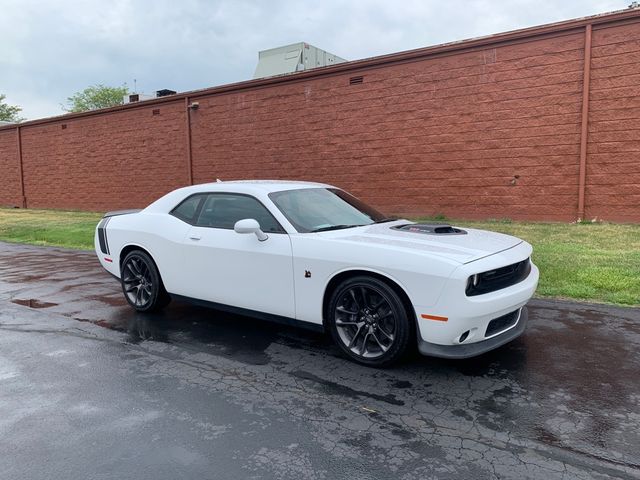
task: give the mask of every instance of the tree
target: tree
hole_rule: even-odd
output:
[[[80,112],[110,107],[123,104],[123,97],[129,93],[128,86],[124,85],[120,87],[111,87],[100,84],[86,87],[83,91],[76,93],[67,99],[67,108],[62,107],[69,112]]]
[[[17,115],[22,111],[21,107],[9,105],[4,102],[6,95],[0,93],[0,121],[13,122],[20,122],[25,119]]]

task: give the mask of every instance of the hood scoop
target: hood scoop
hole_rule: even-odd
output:
[[[392,229],[413,233],[433,235],[467,235],[466,231],[452,226],[448,224],[404,224],[391,227]]]

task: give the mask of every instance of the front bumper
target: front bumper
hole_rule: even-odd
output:
[[[528,320],[528,312],[526,306],[519,309],[519,317],[515,325],[507,330],[485,340],[473,343],[453,345],[441,345],[428,342],[418,337],[418,350],[422,355],[454,359],[462,359],[477,356],[499,347],[513,340],[521,335],[525,331]]]
[[[535,292],[539,277],[539,269],[531,262],[531,269],[527,278],[513,285],[484,294],[468,297],[465,292],[468,277],[476,273],[486,271],[519,262],[531,256],[532,249],[530,245],[524,242],[511,249],[464,265],[456,269],[448,280],[435,305],[422,305],[417,302],[413,303],[418,329],[418,344],[420,352],[429,355],[441,356],[449,358],[463,358],[479,354],[501,345],[521,334],[526,322],[526,310],[522,309],[528,302]],[[524,314],[523,318],[501,330],[499,323],[492,325],[499,327],[495,330],[489,329],[493,321],[521,309]]]

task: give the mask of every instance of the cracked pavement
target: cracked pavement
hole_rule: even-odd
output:
[[[127,306],[117,281],[102,270],[93,253],[0,243],[0,479],[200,478],[356,479],[579,479],[640,478],[640,311],[633,309],[535,299],[529,305],[530,323],[525,334],[514,342],[475,359],[455,361],[414,356],[399,366],[385,370],[368,369],[343,359],[324,335],[174,302],[162,314],[140,315]]]

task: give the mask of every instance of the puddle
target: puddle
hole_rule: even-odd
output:
[[[404,381],[398,380],[399,381],[394,381],[391,385],[395,388],[401,389],[405,389],[413,387],[412,383],[408,381]]]
[[[107,319],[95,319],[74,315],[69,317],[81,322],[87,322],[108,329],[125,333],[128,343],[136,344],[148,341],[168,343],[215,355],[230,357],[247,364],[258,365],[268,364],[272,358],[264,351],[279,337],[279,331],[255,321],[233,317],[216,311],[188,305],[173,305],[165,311],[157,313],[137,313],[128,307]],[[237,320],[244,320],[244,326]]]
[[[297,370],[290,373],[295,377],[313,382],[319,385],[325,393],[330,394],[354,398],[359,397],[367,397],[394,405],[401,406],[405,405],[404,401],[398,399],[392,394],[382,395],[373,393],[366,391],[357,390],[347,386],[328,380],[323,379],[309,372],[300,370]]]
[[[14,299],[10,302],[20,305],[38,309],[47,308],[53,307],[59,304],[49,302],[45,302],[35,299]]]

